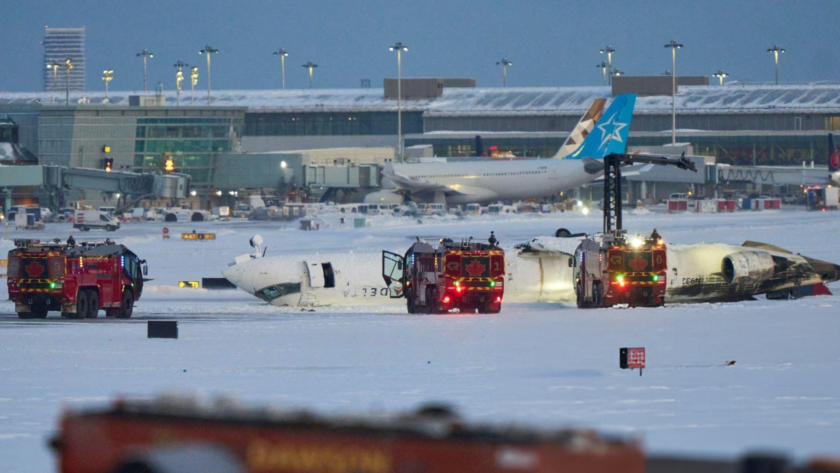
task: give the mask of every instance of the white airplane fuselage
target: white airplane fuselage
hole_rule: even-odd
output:
[[[255,258],[232,265],[223,271],[223,275],[239,288],[276,306],[334,306],[405,305],[405,299],[392,299],[381,275],[381,255],[377,253],[317,255],[302,262],[301,256],[280,256]],[[519,254],[515,251],[509,251],[506,260],[506,275],[505,302],[564,302],[574,300],[574,291],[571,279],[572,273],[568,265],[568,256],[559,254]],[[323,277],[324,264],[328,264],[334,276],[333,285]],[[285,295],[278,295],[287,289],[298,291]],[[285,284],[276,291],[264,289]]]
[[[489,203],[501,200],[520,200],[550,196],[588,183],[597,178],[601,172],[587,172],[584,168],[584,161],[579,159],[558,159],[549,158],[502,161],[478,161],[441,163],[393,164],[393,172],[401,178],[407,178],[427,185],[429,194],[427,200],[435,200],[435,193],[444,196],[447,204]],[[412,187],[411,191],[422,193],[422,187]],[[392,181],[396,187],[403,187],[401,183]],[[390,178],[386,172],[385,179]]]

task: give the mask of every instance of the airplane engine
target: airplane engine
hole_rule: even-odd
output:
[[[402,204],[404,199],[403,200],[403,196],[397,193],[388,191],[379,191],[368,194],[364,198],[364,203],[371,204]]]
[[[775,266],[772,256],[765,252],[746,251],[744,252],[734,253],[724,257],[722,264],[722,271],[724,280],[729,284],[754,284],[773,277]]]

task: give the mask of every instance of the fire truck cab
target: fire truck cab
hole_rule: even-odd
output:
[[[620,304],[627,304],[631,307],[642,306],[652,307],[664,305],[665,299],[667,268],[666,248],[662,239],[655,232],[648,237],[636,236],[628,237],[622,230],[614,233],[605,234],[593,239],[584,239],[576,250],[572,261],[574,282],[578,308],[609,307]]]
[[[441,239],[437,247],[419,240],[411,246],[404,256],[383,250],[383,278],[388,286],[390,298],[406,297],[408,313],[444,313],[454,309],[476,311],[480,313],[496,313],[500,311],[503,297],[505,268],[504,251],[494,243],[471,239],[458,242],[448,239]]]
[[[61,244],[57,239],[44,244],[37,240],[15,240],[16,248],[10,251],[8,257],[8,287],[9,297],[15,304],[15,310],[21,319],[32,319],[45,318],[49,311],[60,312],[62,316],[75,319],[96,318],[100,309],[104,309],[108,317],[127,318],[132,316],[134,303],[142,294],[144,277],[148,272],[145,262],[123,245],[107,240],[102,243]]]

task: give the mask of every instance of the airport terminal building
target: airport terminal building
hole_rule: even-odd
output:
[[[272,152],[330,148],[397,147],[397,102],[394,81],[386,80],[384,89],[358,89],[213,91],[212,106],[190,105],[187,97],[178,106],[174,92],[151,96],[136,92],[112,92],[107,100],[102,92],[71,92],[69,107],[64,105],[63,93],[0,93],[0,116],[8,116],[19,125],[20,144],[38,156],[41,163],[99,168],[107,146],[117,169],[148,171],[162,169],[164,158],[172,156],[179,171],[193,175],[193,184],[204,193],[235,184],[228,179],[217,179],[216,170],[230,167],[229,159],[247,164],[249,157]],[[405,146],[430,145],[434,156],[467,157],[476,155],[476,136],[481,135],[486,156],[552,157],[593,100],[624,92],[639,92],[628,146],[659,146],[671,143],[671,113],[670,78],[654,77],[617,77],[611,87],[476,88],[471,80],[403,79],[402,124]],[[677,143],[691,144],[695,154],[714,157],[719,164],[800,166],[807,161],[824,168],[827,160],[827,133],[840,129],[840,84],[771,85],[761,84],[690,85],[682,77],[676,98]]]

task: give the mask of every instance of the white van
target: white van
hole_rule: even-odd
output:
[[[482,207],[478,204],[472,203],[474,204],[467,204],[465,208],[465,214],[470,215],[481,215],[482,211]]]
[[[88,231],[91,229],[103,229],[107,231],[115,231],[120,228],[120,221],[108,213],[97,210],[76,210],[75,214],[73,227],[81,231]]]
[[[431,203],[426,205],[425,212],[426,215],[435,215],[442,216],[447,214],[447,210],[445,204],[435,203]]]

